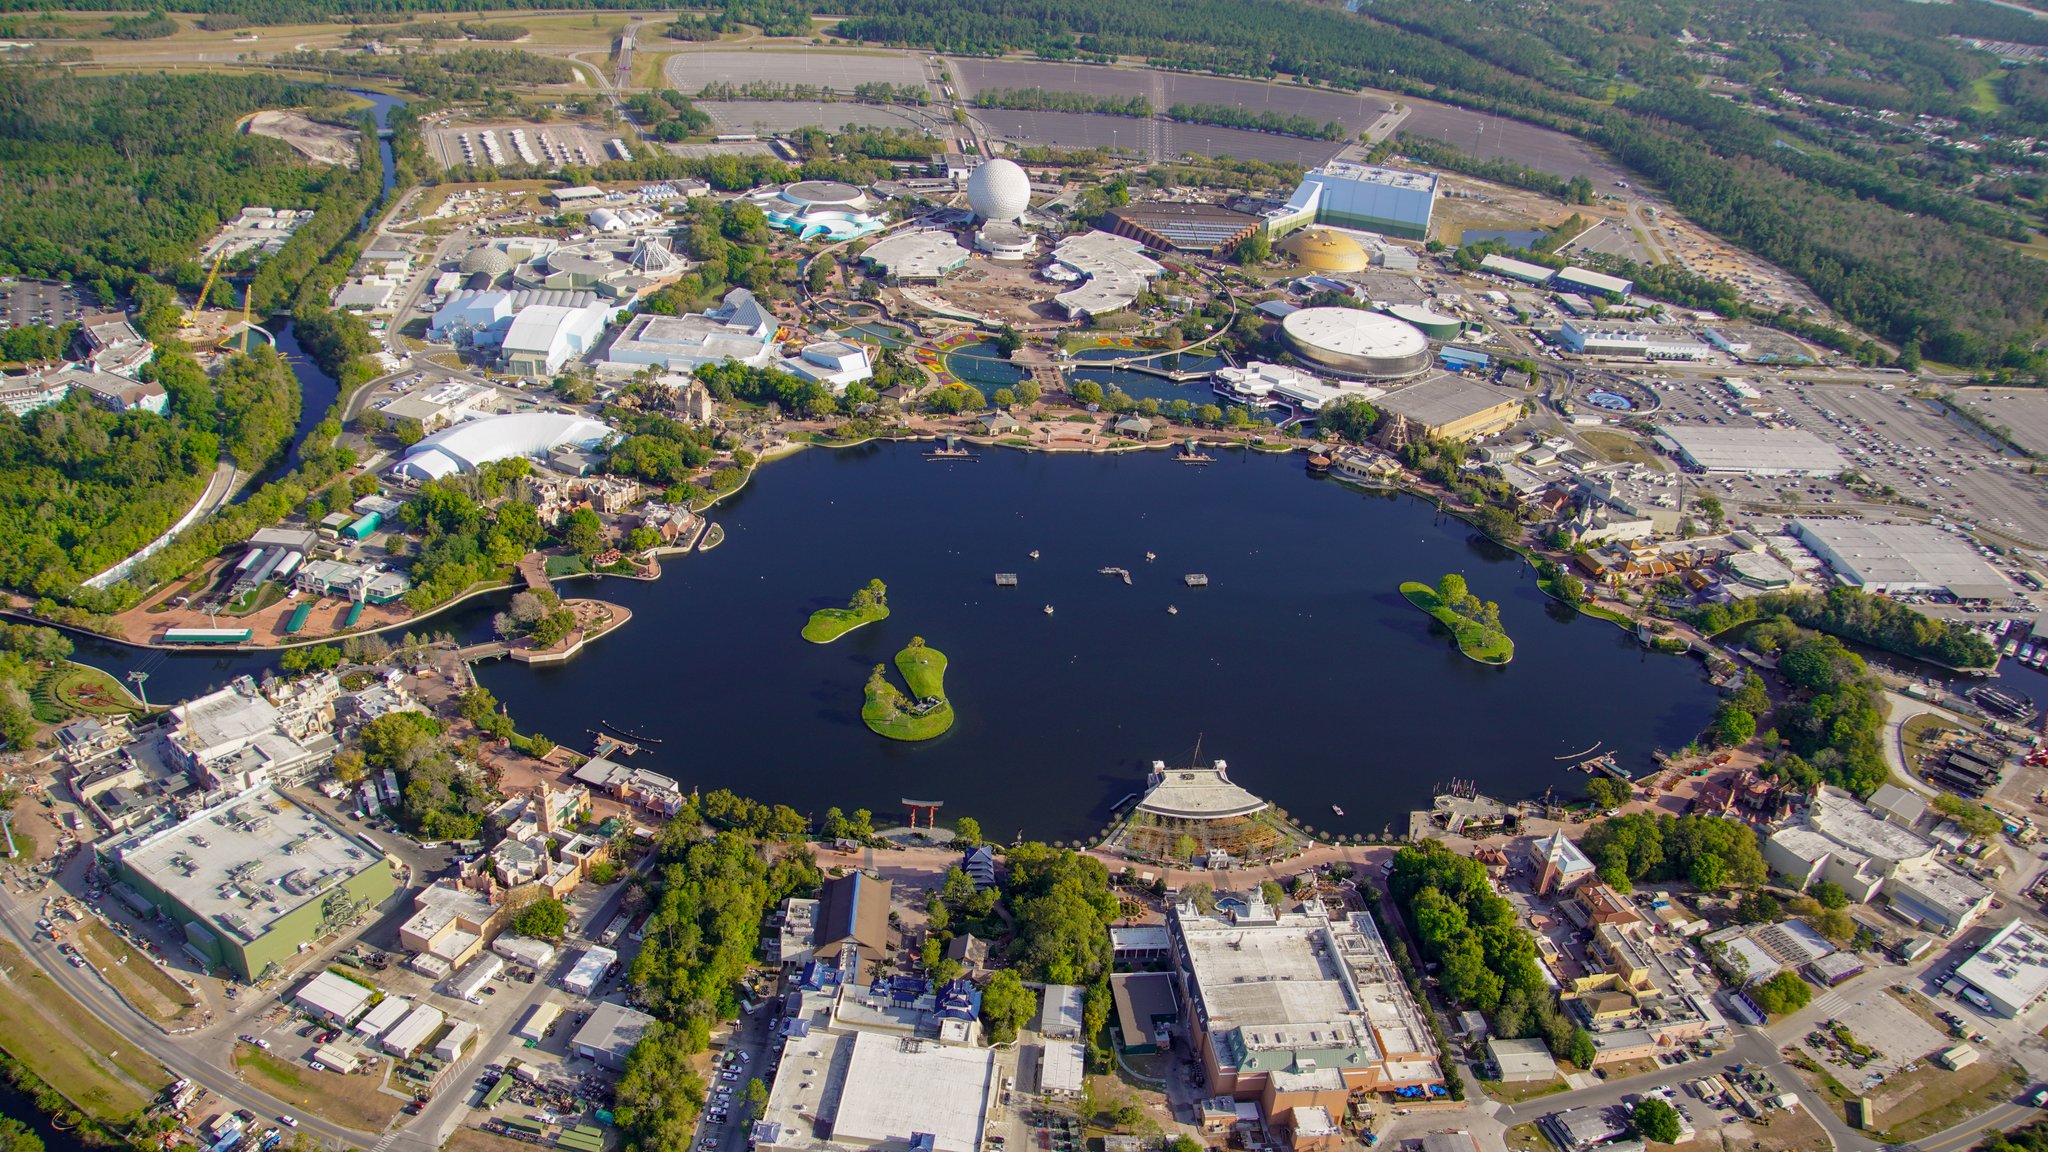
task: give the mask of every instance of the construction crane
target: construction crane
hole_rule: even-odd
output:
[[[194,328],[198,327],[200,313],[203,309],[225,258],[225,247],[216,256],[193,309],[187,314],[183,327]]]

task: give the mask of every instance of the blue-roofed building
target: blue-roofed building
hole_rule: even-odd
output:
[[[1491,357],[1484,353],[1461,348],[1446,346],[1440,349],[1441,359],[1445,367],[1453,371],[1483,370],[1491,366]]]

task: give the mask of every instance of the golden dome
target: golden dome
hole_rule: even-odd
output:
[[[1365,270],[1370,263],[1367,254],[1356,241],[1340,233],[1320,228],[1309,228],[1290,236],[1280,244],[1281,251],[1291,256],[1306,269],[1318,272],[1353,272]]]

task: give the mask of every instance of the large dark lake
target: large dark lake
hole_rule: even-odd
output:
[[[904,797],[946,800],[948,815],[975,815],[990,835],[1072,839],[1096,833],[1117,801],[1140,789],[1151,760],[1227,759],[1234,779],[1322,830],[1376,833],[1430,802],[1433,786],[1457,777],[1503,799],[1578,793],[1586,780],[1554,760],[1598,743],[1640,772],[1654,749],[1676,749],[1708,722],[1716,699],[1694,659],[1646,654],[1614,625],[1562,612],[1538,591],[1528,567],[1416,498],[1366,494],[1304,473],[1301,457],[1223,453],[1208,467],[1176,464],[1165,451],[1101,458],[984,450],[975,461],[932,462],[921,445],[876,445],[850,450],[812,450],[763,466],[747,489],[714,513],[729,535],[715,552],[671,559],[660,582],[575,581],[562,590],[627,604],[636,618],[559,669],[491,662],[478,672],[521,724],[581,749],[603,724],[661,739],[632,760],[705,790],[724,788],[819,816],[828,805],[895,813]],[[956,727],[931,743],[904,745],[870,734],[858,717],[865,676],[915,635],[947,653]],[[1477,594],[1499,602],[1518,655],[1506,669],[1474,665],[1396,591],[1402,579],[1434,580],[1461,571]],[[79,657],[113,670],[147,668],[150,699],[168,702],[275,663],[265,655],[162,654],[81,639]],[[811,609],[836,605],[874,576],[888,583],[892,617],[825,647],[798,635]],[[430,620],[424,627],[481,639],[494,603]],[[1104,565],[1130,568],[1134,584],[1097,573]],[[996,589],[994,573],[1017,572],[1021,587]],[[1185,573],[1207,573],[1207,589],[1184,587]]]
[[[479,674],[525,727],[580,744],[603,722],[664,740],[634,758],[698,788],[725,788],[818,815],[829,805],[895,812],[902,797],[945,799],[948,814],[975,815],[992,836],[1084,837],[1100,828],[1115,802],[1141,788],[1149,761],[1224,758],[1238,781],[1320,828],[1373,833],[1429,800],[1433,784],[1457,776],[1510,799],[1583,785],[1551,759],[1601,742],[1641,768],[1653,749],[1680,746],[1708,721],[1715,697],[1694,660],[1645,654],[1612,624],[1554,614],[1522,563],[1474,540],[1471,529],[1414,499],[1373,496],[1304,474],[1301,458],[1225,454],[1206,468],[1175,463],[1163,452],[1083,459],[986,450],[973,462],[927,461],[920,445],[804,452],[762,468],[746,491],[717,514],[729,536],[719,550],[672,561],[658,584],[612,579],[573,588],[631,606],[635,620],[560,669],[487,664]],[[858,718],[865,676],[915,634],[948,654],[957,725],[939,740],[911,746],[872,735]],[[1506,670],[1471,664],[1396,592],[1401,579],[1433,580],[1450,569],[1465,573],[1479,595],[1498,601],[1519,652]],[[823,647],[798,635],[811,609],[837,604],[871,576],[888,583],[891,618]],[[1017,572],[1021,587],[996,589],[993,573]],[[1096,571],[1104,565],[1131,569],[1133,585]],[[1184,587],[1183,574],[1208,574],[1207,589]]]

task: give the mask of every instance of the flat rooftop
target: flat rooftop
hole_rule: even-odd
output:
[[[1905,827],[1883,819],[1849,795],[1823,787],[1816,795],[1808,813],[1808,821],[1815,830],[1867,856],[1884,861],[1899,862],[1928,856],[1934,850],[1932,842]]]
[[[2023,921],[2015,920],[1997,933],[1957,970],[1957,976],[2003,1005],[2028,1006],[2048,989],[2048,935]]]
[[[196,915],[248,942],[262,936],[275,922],[356,875],[384,864],[384,853],[267,786],[201,811],[174,826],[134,838],[113,850],[121,861]]]
[[[991,1049],[941,1045],[934,1042],[864,1032],[854,1035],[833,1133],[835,1141],[866,1145],[889,1141],[906,1143],[914,1133],[931,1134],[938,1152],[971,1152],[980,1147],[987,1107],[996,1088],[995,1052]]]
[[[1439,427],[1486,412],[1503,404],[1520,402],[1525,398],[1517,392],[1471,381],[1455,375],[1446,375],[1424,380],[1389,392],[1374,403],[1383,411],[1398,414],[1428,427]]]
[[[1755,429],[1672,425],[1659,427],[1662,435],[1676,445],[1693,464],[1708,472],[1752,472],[1799,473],[1832,475],[1847,470],[1850,465],[1839,450],[1811,433],[1796,429]]]
[[[1964,539],[1929,525],[1874,524],[1840,519],[1798,519],[1792,524],[1797,535],[1816,549],[1845,581],[1879,590],[1945,589],[1958,596],[1971,599],[1999,599],[2011,593],[2011,584]]]
[[[1199,993],[1212,1021],[1248,1026],[1332,1022],[1361,1009],[1329,944],[1329,926],[1318,918],[1286,914],[1275,924],[1243,924],[1212,917],[1183,917],[1180,930]]]
[[[1400,170],[1333,160],[1311,171],[1308,175],[1325,177],[1330,179],[1372,184],[1415,191],[1433,191],[1438,181],[1433,174]]]

